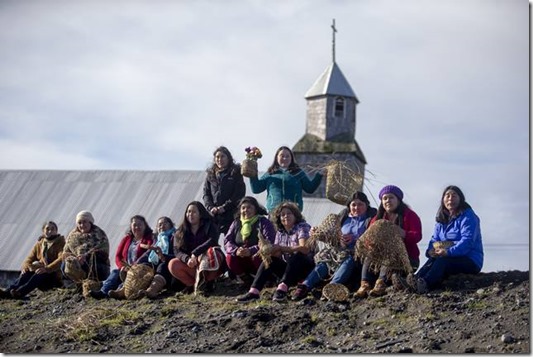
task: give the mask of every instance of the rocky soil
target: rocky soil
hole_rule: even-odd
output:
[[[193,353],[437,353],[530,353],[530,272],[510,271],[460,276],[447,280],[442,288],[425,295],[418,295],[391,291],[383,297],[337,303],[320,300],[320,290],[315,290],[310,298],[299,302],[278,303],[271,300],[273,288],[265,289],[260,301],[246,304],[234,302],[235,297],[245,292],[246,288],[231,281],[219,281],[216,293],[209,297],[175,294],[171,290],[154,300],[123,301],[86,299],[67,288],[46,292],[34,291],[25,300],[0,300],[0,352],[33,354],[48,353]]]

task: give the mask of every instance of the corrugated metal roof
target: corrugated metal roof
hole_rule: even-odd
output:
[[[162,216],[168,216],[179,224],[187,204],[194,200],[202,201],[202,194],[205,171],[135,171],[113,170],[94,171],[18,170],[0,170],[0,271],[18,271],[22,263],[40,234],[43,223],[50,220],[58,223],[59,233],[65,236],[74,228],[76,214],[82,210],[89,210],[95,218],[95,223],[106,232],[110,241],[110,256],[114,267],[114,256],[119,242],[128,228],[131,216],[138,214],[143,215],[154,230],[157,219]],[[318,225],[327,214],[339,212],[343,207],[326,199],[304,198],[304,207],[303,214],[311,225]],[[253,195],[246,178],[247,195],[255,196],[261,204],[265,204],[266,193]]]
[[[334,95],[354,98],[358,102],[357,98],[349,83],[336,63],[334,62],[326,68],[326,69],[315,82],[310,89],[306,92],[305,97],[306,98],[328,95]]]

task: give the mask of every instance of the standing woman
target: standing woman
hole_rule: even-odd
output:
[[[383,219],[387,220],[399,226],[411,266],[415,272],[420,263],[419,257],[420,253],[417,243],[422,239],[422,228],[421,221],[418,215],[403,202],[403,191],[398,187],[393,185],[389,185],[382,188],[379,193],[380,204],[377,215],[371,221],[370,226],[378,220]],[[370,259],[364,258],[362,270],[362,275],[360,288],[355,293],[355,297],[378,296],[386,295],[388,267],[383,265],[381,266],[377,277],[370,269]],[[376,284],[372,287],[373,280]]]
[[[407,280],[411,289],[420,294],[425,293],[439,285],[443,280],[451,275],[460,274],[476,274],[481,271],[484,257],[480,224],[480,220],[471,207],[466,201],[463,193],[459,187],[451,185],[444,189],[436,218],[436,222],[433,234],[426,251],[427,261],[415,276],[410,275]]]
[[[115,263],[118,269],[113,269],[107,279],[104,281],[100,290],[90,292],[91,296],[97,299],[106,298],[111,291],[115,291],[117,297],[125,297],[123,286],[117,290],[122,284],[121,277],[121,270],[125,272],[127,268],[135,263],[147,250],[153,243],[153,231],[148,224],[145,218],[139,215],[135,215],[130,220],[130,226],[126,234],[119,243],[115,256]]]
[[[207,174],[203,188],[203,201],[206,208],[214,217],[220,233],[226,234],[234,218],[239,200],[245,196],[246,190],[245,184],[241,172],[240,165],[236,164],[230,151],[224,146],[220,146],[213,153],[214,158],[212,166],[207,170]]]
[[[306,245],[311,227],[305,220],[297,206],[294,202],[287,201],[278,206],[274,211],[272,215],[277,231],[274,244],[272,248],[272,254],[271,261],[267,267],[264,262],[261,263],[254,280],[248,293],[236,299],[237,302],[247,302],[259,299],[261,290],[263,289],[269,278],[273,275],[278,278],[279,284],[273,295],[273,301],[282,301],[286,300],[289,287],[295,285],[309,274],[315,265],[313,259],[313,253]]]
[[[296,203],[301,212],[303,208],[302,190],[308,193],[313,193],[319,186],[323,176],[318,172],[311,181],[306,173],[301,169],[295,161],[293,152],[287,146],[282,146],[276,152],[274,160],[272,164],[267,171],[261,178],[255,177],[250,177],[251,191],[256,194],[267,190],[266,207],[269,213],[284,201],[291,201]]]
[[[162,290],[171,284],[172,276],[168,269],[168,263],[175,256],[173,247],[174,243],[174,233],[176,229],[173,222],[169,217],[163,216],[158,219],[157,226],[158,235],[155,244],[148,248],[148,251],[141,256],[138,261],[138,264],[144,264],[153,268],[155,274],[148,289],[139,291],[139,297],[146,296],[151,299],[157,297]]]
[[[351,199],[347,206],[338,214],[341,224],[342,238],[339,248],[328,243],[316,254],[314,258],[316,266],[302,283],[298,287],[292,297],[293,300],[297,301],[306,297],[309,291],[319,283],[331,277],[331,283],[337,284],[352,285],[351,279],[358,281],[361,279],[361,263],[354,259],[355,248],[357,239],[361,236],[369,225],[371,220],[377,212],[375,208],[371,207],[368,198],[363,192],[358,191],[353,194]]]
[[[62,287],[62,279],[60,267],[62,259],[62,253],[65,243],[65,239],[62,235],[58,234],[58,228],[55,222],[49,221],[42,226],[42,234],[39,238],[22,265],[20,277],[14,283],[6,289],[0,289],[0,297],[4,298],[8,297],[17,298],[21,298],[25,296],[36,288],[44,291],[56,287]]]
[[[225,269],[223,253],[218,245],[219,232],[212,218],[202,203],[193,200],[187,207],[182,221],[175,234],[174,247],[175,257],[169,263],[169,270],[172,275],[179,280],[187,287],[183,291],[188,293],[193,291],[196,286],[196,293],[203,293],[214,290],[213,284],[216,278],[223,274]],[[209,257],[211,257],[212,266],[208,266],[210,261]]]
[[[251,279],[250,274],[256,274],[257,270],[262,262],[260,256],[254,256],[259,250],[259,233],[271,243],[274,243],[276,234],[274,226],[270,220],[266,217],[267,213],[264,207],[260,206],[258,202],[254,197],[246,196],[239,202],[238,209],[239,213],[231,225],[225,237],[224,244],[228,269],[242,280],[249,284]]]
[[[94,223],[93,215],[88,211],[80,211],[76,217],[76,228],[70,232],[66,239],[65,246],[63,252],[63,262],[61,266],[61,270],[66,277],[78,284],[78,288],[81,288],[82,279],[89,278],[99,281],[104,281],[110,273],[109,244],[108,238],[105,232]]]

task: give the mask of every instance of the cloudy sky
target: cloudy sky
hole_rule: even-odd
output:
[[[450,183],[460,186],[482,221],[482,230],[488,250],[512,250],[513,259],[504,259],[493,253],[491,259],[502,259],[501,268],[529,268],[529,3],[524,0],[388,0],[314,1],[300,0],[62,1],[29,1],[1,0],[0,5],[0,169],[206,169],[215,146],[227,145],[239,162],[243,159],[245,146],[258,145],[265,155],[258,168],[265,171],[279,145],[293,146],[305,132],[306,92],[331,62],[332,18],[337,22],[336,61],[358,97],[356,138],[368,161],[366,191],[375,196],[384,184],[396,184],[405,191],[405,200],[423,220],[424,240],[430,237],[442,189]]]

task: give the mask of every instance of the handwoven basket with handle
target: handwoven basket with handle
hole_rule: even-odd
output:
[[[363,183],[363,177],[361,174],[357,173],[343,162],[336,160],[331,160],[326,167],[327,172],[326,187],[326,197],[333,202],[343,205],[347,205],[353,194],[357,191],[362,191]]]
[[[135,299],[139,297],[139,291],[144,290],[148,288],[154,276],[153,268],[147,265],[141,264],[135,264],[128,270],[124,284],[124,293],[126,298],[130,300]]]
[[[241,174],[246,177],[256,177],[258,174],[258,166],[257,161],[248,159],[244,159],[241,165]]]

